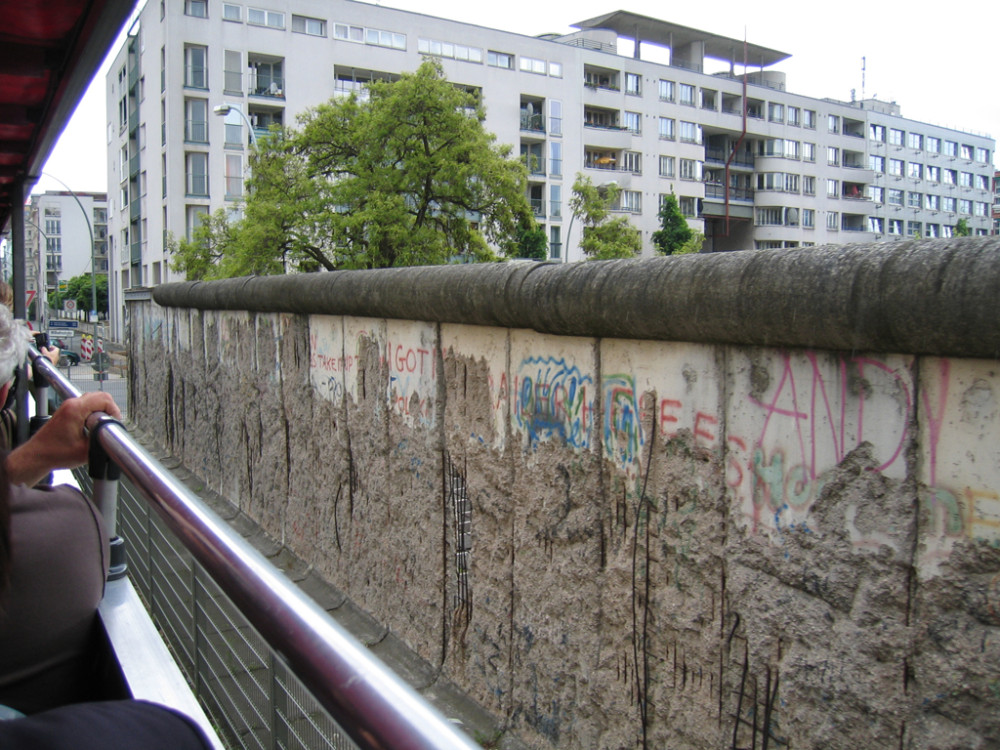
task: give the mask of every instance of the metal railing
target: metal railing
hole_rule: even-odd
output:
[[[391,671],[154,458],[116,422],[97,427],[110,419],[100,413],[89,416],[86,427],[133,487],[133,500],[141,496],[152,513],[123,516],[123,531],[135,532],[142,523],[148,526],[149,545],[159,549],[131,556],[138,564],[133,578],[152,582],[151,566],[160,566],[154,599],[161,607],[170,601],[179,606],[199,597],[202,615],[213,609],[211,621],[222,625],[207,627],[198,615],[185,627],[188,643],[203,642],[215,661],[215,667],[197,667],[198,658],[184,652],[177,655],[195,665],[196,679],[215,682],[215,709],[245,714],[244,726],[265,728],[269,742],[255,740],[246,747],[321,747],[309,739],[330,716],[360,748],[470,749],[478,746]],[[29,352],[35,369],[62,399],[81,395],[50,363],[33,349]],[[278,705],[267,712],[259,709],[262,701],[274,704],[273,683],[248,682],[265,664],[283,687]],[[325,740],[328,747],[349,747],[339,738]],[[169,530],[178,543],[166,543],[161,530]],[[249,730],[244,735],[257,738],[261,733]],[[261,701],[247,697],[256,692]]]

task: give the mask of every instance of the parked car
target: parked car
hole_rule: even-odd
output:
[[[60,352],[59,365],[62,366],[78,365],[80,362],[80,356],[75,352],[68,350],[63,350]]]

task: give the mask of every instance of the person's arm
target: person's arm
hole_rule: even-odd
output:
[[[88,462],[89,439],[83,433],[86,421],[93,412],[104,412],[118,420],[121,416],[120,411],[111,396],[105,392],[92,392],[63,402],[42,428],[24,444],[8,454],[6,462],[7,475],[12,484],[34,485],[53,470],[74,468]]]

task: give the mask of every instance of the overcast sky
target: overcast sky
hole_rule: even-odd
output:
[[[995,82],[1000,70],[996,62],[997,33],[1000,28],[1000,5],[994,0],[959,0],[949,3],[892,3],[884,2],[803,4],[797,0],[774,0],[667,3],[644,0],[576,0],[573,4],[516,0],[488,3],[465,0],[393,0],[378,4],[525,34],[568,33],[572,23],[622,9],[742,40],[791,54],[791,58],[773,69],[787,72],[787,90],[809,96],[850,100],[852,88],[860,99],[862,90],[862,57],[866,60],[864,95],[897,102],[906,118],[996,137],[1000,132],[1000,100]],[[78,191],[106,191],[105,74],[115,47],[56,147],[44,170]],[[33,192],[62,189],[58,183],[43,176]]]

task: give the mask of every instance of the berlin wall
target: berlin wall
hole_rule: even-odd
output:
[[[165,285],[131,308],[132,416],[216,491],[230,499],[536,748],[988,748],[1000,743],[1000,240],[984,238],[736,253],[569,265],[524,263],[350,272]]]

